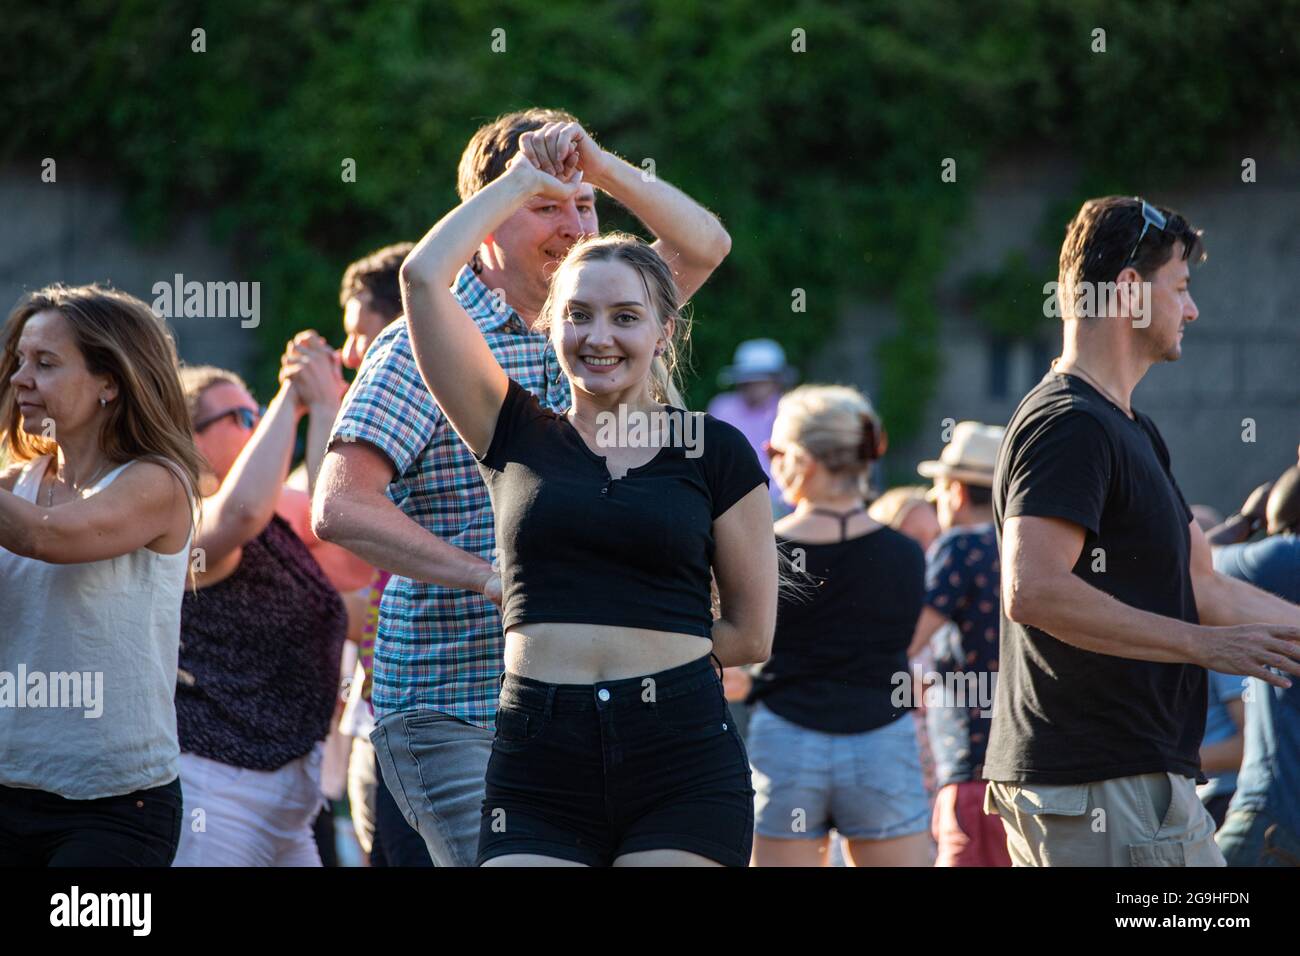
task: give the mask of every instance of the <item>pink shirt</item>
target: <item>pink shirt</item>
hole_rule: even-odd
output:
[[[769,440],[777,413],[780,396],[775,394],[766,402],[756,407],[749,406],[737,391],[716,395],[709,404],[707,410],[709,414],[738,428],[745,436],[758,455],[764,473],[771,479],[770,464],[762,448],[763,443]],[[771,481],[768,485],[773,502],[781,501],[781,493],[775,482]]]

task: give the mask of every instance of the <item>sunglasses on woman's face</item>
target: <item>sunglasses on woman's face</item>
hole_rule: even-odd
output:
[[[260,409],[256,410],[245,407],[236,407],[222,412],[195,424],[194,429],[195,433],[201,433],[218,422],[228,417],[233,417],[237,424],[244,429],[250,431],[256,428],[264,411]]]
[[[774,461],[778,457],[785,455],[785,450],[772,445],[770,441],[764,441],[761,446],[764,453],[770,461]]]

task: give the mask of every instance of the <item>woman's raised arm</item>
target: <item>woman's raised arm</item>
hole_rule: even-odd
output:
[[[55,564],[69,564],[108,560],[142,548],[184,527],[189,520],[190,504],[180,478],[167,466],[150,461],[137,461],[103,490],[87,498],[75,500],[52,508],[42,508],[5,490],[0,490],[0,546],[18,555]]]
[[[289,467],[300,411],[292,382],[286,381],[268,407],[265,415],[243,448],[217,491],[202,502],[194,548],[202,550],[206,566],[213,566],[237,549],[258,536],[270,522]]]
[[[537,169],[522,151],[527,132],[521,139],[521,151],[502,175],[443,217],[408,255],[400,270],[403,300],[414,358],[427,388],[458,435],[477,457],[487,453],[509,381],[475,323],[449,290],[456,276],[486,237],[534,195],[562,200],[570,198],[581,185],[581,172],[574,172],[567,183]]]

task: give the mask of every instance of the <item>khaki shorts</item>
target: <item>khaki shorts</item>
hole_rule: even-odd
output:
[[[1192,779],[1168,773],[1151,773],[1079,784],[1047,785],[990,782],[984,798],[984,813],[1001,815],[1007,832],[1008,850],[1014,866],[1095,866],[1118,867],[1225,866],[1225,861],[1214,840],[1215,823],[1197,796]]]

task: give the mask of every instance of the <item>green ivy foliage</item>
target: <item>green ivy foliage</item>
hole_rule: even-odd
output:
[[[636,164],[653,157],[659,174],[719,213],[733,237],[733,255],[696,299],[694,404],[702,406],[738,340],[760,335],[777,337],[800,364],[832,335],[836,314],[851,298],[874,297],[893,303],[899,323],[881,339],[877,402],[896,443],[916,434],[941,369],[934,281],[961,241],[968,201],[985,165],[1023,150],[1051,149],[1075,158],[1090,182],[1136,193],[1169,186],[1182,171],[1238,168],[1241,141],[1294,142],[1300,109],[1299,0],[1155,3],[1148,0],[1008,0],[985,4],[908,0],[853,3],[762,0],[615,0],[611,2],[435,0],[209,0],[83,0],[60,12],[37,4],[8,12],[0,40],[0,159],[71,155],[90,161],[125,189],[140,238],[158,239],[192,209],[210,214],[218,237],[238,250],[248,278],[262,282],[264,363],[254,381],[269,387],[284,340],[306,326],[340,339],[336,286],[345,263],[380,244],[417,237],[455,202],[454,171],[461,148],[479,123],[502,112],[529,105],[560,105],[582,118],[598,141]],[[992,331],[1022,335],[1037,322],[1018,291],[1033,278],[1027,258],[972,286],[976,312]],[[630,216],[606,202],[601,219],[607,227],[636,228]],[[943,159],[956,159],[957,181],[941,182]],[[191,52],[194,28],[206,30],[206,53]],[[792,290],[806,290],[807,311],[791,311]],[[343,159],[356,161],[356,183],[341,181]],[[1091,52],[1096,28],[1106,30],[1106,53]],[[491,50],[497,28],[505,30],[506,52]],[[804,30],[806,52],[792,51],[794,30]],[[1026,222],[1027,237],[1046,226]]]

